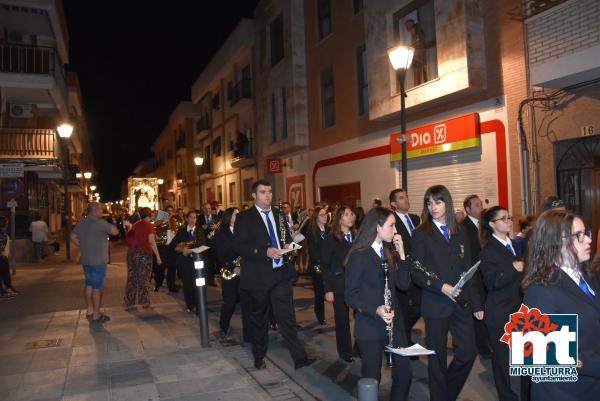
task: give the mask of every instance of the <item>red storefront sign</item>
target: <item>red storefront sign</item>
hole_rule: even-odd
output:
[[[281,159],[279,158],[274,158],[272,159],[267,159],[267,170],[269,174],[280,173],[282,172],[282,166]]]
[[[479,118],[477,112],[438,123],[425,126],[414,129],[407,130],[407,155],[409,159],[452,151],[480,146]],[[401,133],[395,133],[390,136],[390,152],[392,161],[397,161],[402,159],[401,150]]]
[[[288,177],[286,178],[287,196],[287,200],[291,205],[293,209],[297,206],[306,207],[306,182],[305,175],[299,175],[301,176]]]

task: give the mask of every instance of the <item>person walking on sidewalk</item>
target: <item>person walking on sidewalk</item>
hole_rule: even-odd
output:
[[[41,218],[40,214],[36,214],[35,219],[30,225],[29,230],[32,236],[31,239],[33,247],[34,254],[33,256],[34,262],[40,262],[44,255],[44,246],[47,240],[48,228],[47,224]]]
[[[86,316],[91,322],[104,322],[109,320],[108,316],[101,313],[100,310],[102,295],[106,274],[106,268],[108,261],[108,243],[107,236],[119,234],[116,226],[109,223],[102,218],[102,209],[100,204],[96,202],[92,202],[88,204],[86,211],[86,218],[82,219],[75,227],[71,235],[71,239],[76,245],[80,247],[80,257],[85,276],[85,297],[87,309]]]
[[[148,291],[148,284],[152,270],[153,259],[152,255],[154,254],[156,258],[156,262],[158,266],[162,265],[162,261],[156,245],[156,236],[154,226],[150,221],[152,214],[152,210],[147,207],[143,207],[139,209],[141,219],[134,224],[128,236],[135,236],[135,240],[133,244],[128,244],[130,247],[127,253],[127,261],[128,271],[126,289],[124,300],[124,307],[129,308],[138,303],[147,309],[150,305],[150,301]]]

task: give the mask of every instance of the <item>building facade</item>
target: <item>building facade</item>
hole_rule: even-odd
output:
[[[37,213],[48,223],[50,231],[57,234],[64,227],[64,180],[65,168],[72,215],[79,217],[86,199],[86,190],[82,172],[91,170],[91,156],[78,82],[76,74],[65,72],[64,67],[69,61],[68,47],[69,39],[61,1],[47,0],[24,3],[19,1],[1,0],[0,5],[0,158],[3,165],[13,163],[24,166],[21,174],[2,176],[0,184],[0,213],[8,215],[7,201],[13,199],[17,202],[15,223],[18,259],[24,259],[28,252],[27,243],[29,223]],[[67,141],[58,137],[56,127],[66,121],[74,125],[73,135]]]

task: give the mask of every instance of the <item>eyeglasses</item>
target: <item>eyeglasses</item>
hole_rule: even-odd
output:
[[[495,222],[502,220],[505,224],[506,223],[513,220],[513,216],[504,216],[490,221]]]
[[[574,233],[567,237],[563,237],[563,238],[576,237],[579,243],[583,243],[585,241],[585,237],[591,238],[591,230],[587,230],[585,231],[579,231]]]

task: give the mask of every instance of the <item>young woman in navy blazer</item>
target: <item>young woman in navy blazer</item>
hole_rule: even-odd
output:
[[[316,206],[307,226],[305,234],[308,244],[309,262],[308,269],[312,277],[314,296],[314,308],[315,316],[320,324],[325,324],[324,305],[325,298],[325,293],[323,281],[321,254],[321,249],[328,235],[327,222],[328,218],[327,207]]]
[[[459,294],[460,305],[452,294],[452,287],[460,280],[460,274],[470,268],[471,260],[469,241],[463,228],[456,224],[452,198],[447,188],[441,185],[429,187],[424,195],[422,224],[413,231],[411,254],[434,275],[426,275],[414,269],[412,279],[423,289],[422,295],[421,312],[425,321],[427,348],[434,350],[436,354],[429,357],[428,367],[430,396],[431,401],[455,401],[466,381],[475,359],[477,352],[476,348],[473,315],[480,320],[484,318],[483,306],[475,280],[468,281]],[[454,356],[451,364],[447,366],[447,343],[450,330],[454,344]]]
[[[356,233],[354,226],[356,216],[352,208],[348,206],[340,206],[334,212],[329,235],[323,243],[321,251],[321,258],[325,291],[325,300],[333,303],[336,334],[336,344],[339,357],[349,363],[353,362],[349,315],[349,309],[345,302],[345,268],[344,263]]]
[[[493,375],[499,401],[518,401],[519,397],[511,390],[509,371],[509,349],[506,344],[499,341],[504,333],[504,326],[510,319],[510,314],[517,312],[521,304],[522,298],[520,287],[524,265],[517,251],[517,243],[508,236],[512,230],[512,217],[503,206],[493,206],[483,212],[480,224],[481,229],[480,236],[483,247],[480,254],[481,263],[480,268],[487,291],[485,321],[490,344],[492,348],[492,363]]]
[[[581,218],[571,212],[563,210],[549,210],[540,215],[535,224],[528,246],[525,270],[522,285],[524,292],[524,304],[530,308],[537,308],[544,314],[578,314],[577,368],[578,378],[576,382],[531,382],[531,401],[563,401],[597,399],[600,395],[600,342],[597,337],[600,332],[600,284],[597,270],[591,268],[588,263],[591,252],[591,232],[587,230]]]
[[[347,257],[346,286],[346,303],[356,310],[355,325],[355,336],[361,355],[361,376],[375,379],[380,382],[383,350],[390,343],[386,330],[386,324],[393,322],[393,347],[408,347],[404,322],[395,288],[406,291],[410,285],[409,265],[406,261],[401,237],[396,231],[395,218],[391,210],[381,207],[375,207],[368,212],[363,222],[359,233]],[[391,401],[407,401],[412,375],[409,358],[393,355]],[[385,260],[388,266],[388,284],[391,294],[391,308],[386,307],[384,297],[385,277],[382,265]],[[386,244],[392,243],[396,251],[392,251]]]

